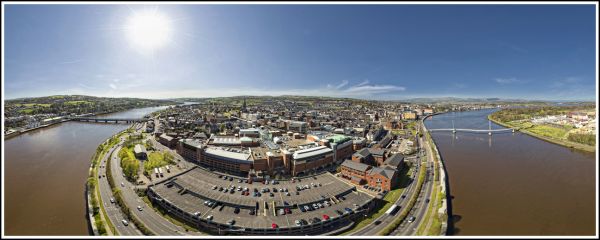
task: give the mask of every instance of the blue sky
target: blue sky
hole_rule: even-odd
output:
[[[280,95],[284,94],[338,96],[372,99],[402,99],[416,97],[494,97],[551,100],[594,100],[596,87],[595,56],[595,5],[234,5],[6,5],[4,19],[4,97],[10,98],[64,94],[79,94],[115,97],[167,98],[172,97],[205,97],[247,95]],[[150,50],[142,50],[127,37],[128,31],[124,26],[131,16],[144,11],[156,11],[168,20],[170,34],[164,46]]]

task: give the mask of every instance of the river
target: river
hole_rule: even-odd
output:
[[[128,127],[127,124],[66,122],[48,127],[36,130],[5,140],[4,151],[4,198],[5,202],[4,213],[5,235],[89,235],[88,231],[84,190],[92,155],[99,144],[107,138]],[[150,113],[167,107],[148,107],[100,116],[119,118],[139,118]]]
[[[432,136],[446,165],[452,198],[452,209],[454,217],[454,235],[594,235],[596,224],[595,220],[596,206],[596,162],[594,154],[571,149],[554,144],[520,133],[496,133],[491,136],[487,134],[469,133],[433,132]],[[452,119],[456,128],[488,129],[487,115],[495,111],[494,109],[476,111],[449,113],[434,116],[425,122],[428,129],[443,128],[452,128]],[[502,127],[492,123],[493,129]]]

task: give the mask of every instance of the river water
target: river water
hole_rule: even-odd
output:
[[[455,221],[454,235],[595,235],[596,192],[596,161],[593,153],[574,150],[547,142],[521,133],[494,133],[491,137],[486,133],[469,133],[433,132],[433,136],[447,169],[452,198],[452,209]],[[490,109],[477,111],[449,113],[434,116],[425,122],[428,129],[443,128],[452,128],[452,119],[456,128],[488,129],[487,115],[497,110]],[[492,123],[493,130],[502,127]]]
[[[4,167],[4,198],[5,202],[4,213],[5,235],[89,235],[88,230],[84,190],[92,155],[99,144],[116,133],[127,128],[127,124],[66,122],[29,132],[5,141],[4,150],[5,158]],[[100,116],[104,117],[129,118],[139,118],[150,113],[167,107],[148,107]]]

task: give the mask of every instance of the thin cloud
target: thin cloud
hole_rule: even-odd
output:
[[[96,89],[96,88],[82,83],[78,83],[78,87],[79,86],[86,89]]]
[[[117,89],[117,86],[115,84],[111,83],[110,82],[109,87],[113,89]]]
[[[373,94],[378,93],[383,93],[397,91],[404,91],[405,87],[398,86],[392,85],[362,85],[360,86],[353,86],[349,88],[342,91],[343,93],[347,93],[351,94],[356,93],[363,95]]]
[[[74,60],[68,61],[59,62],[58,64],[69,64],[78,63],[83,61],[83,59],[78,59]]]
[[[345,86],[349,83],[348,80],[343,80],[342,83],[336,86],[336,89],[340,89]]]
[[[357,85],[355,86],[361,86],[365,85],[369,83],[369,81],[370,80],[366,79],[365,80]]]
[[[495,81],[500,84],[509,84],[518,82],[519,81],[515,78],[496,78]]]

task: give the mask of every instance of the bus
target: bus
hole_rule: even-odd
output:
[[[389,215],[394,215],[399,209],[399,207],[395,204],[393,204],[385,213]]]
[[[154,168],[154,172],[156,177],[158,178],[159,176],[158,168]]]

